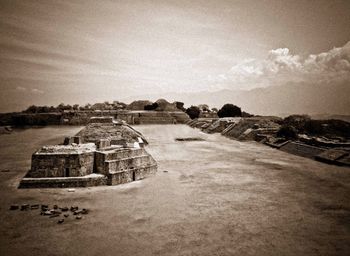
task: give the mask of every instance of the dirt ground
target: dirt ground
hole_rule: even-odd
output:
[[[74,193],[64,189],[17,189],[18,182],[30,166],[30,154],[41,145],[61,142],[65,135],[74,135],[79,127],[52,127],[24,130],[1,136],[0,171],[8,168],[9,172],[0,172],[0,226],[0,255],[180,255],[350,255],[350,168],[332,166],[292,155],[252,142],[240,142],[228,139],[218,134],[209,135],[183,125],[149,125],[135,127],[150,141],[147,149],[159,163],[158,173],[154,176],[141,181],[110,187],[78,188]],[[82,219],[76,220],[70,217],[61,225],[56,224],[57,219],[40,216],[38,210],[24,211],[8,211],[11,203],[43,203],[62,206],[78,205],[92,211]],[[178,137],[202,137],[205,141],[174,141]]]

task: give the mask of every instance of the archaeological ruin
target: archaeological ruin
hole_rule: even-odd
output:
[[[129,125],[122,121],[116,121],[111,117],[100,117],[98,118],[91,118],[90,123],[75,136],[65,138],[63,145],[55,145],[45,146],[33,153],[32,158],[31,168],[26,175],[21,181],[19,187],[24,188],[53,187],[80,187],[104,185],[115,185],[140,180],[157,172],[157,163],[144,147],[147,142],[143,136]]]
[[[185,123],[191,127],[200,129],[206,133],[220,133],[226,137],[242,141],[256,141],[285,152],[327,163],[342,166],[350,166],[350,138],[347,132],[342,132],[348,130],[349,124],[337,120],[323,121],[312,121],[317,124],[321,122],[320,126],[327,131],[331,129],[332,122],[336,122],[336,128],[340,134],[335,136],[336,131],[332,130],[330,134],[296,134],[296,138],[290,138],[280,137],[278,133],[282,126],[283,120],[282,118],[271,116],[257,116],[253,117],[237,117],[215,118],[196,118]],[[340,124],[344,125],[342,129],[338,127],[342,127]]]

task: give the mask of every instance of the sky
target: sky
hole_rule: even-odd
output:
[[[281,86],[288,82],[334,83],[350,81],[350,1],[296,0],[241,0],[193,0],[189,1],[143,0],[114,1],[110,0],[78,0],[62,1],[0,0],[0,112],[20,110],[31,104],[56,105],[60,103],[80,103],[119,100],[138,95],[157,93],[215,91],[224,89],[235,90],[250,90],[258,87]]]

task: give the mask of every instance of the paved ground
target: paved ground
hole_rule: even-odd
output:
[[[64,135],[75,134],[79,128],[54,128],[32,129],[0,137],[2,145],[0,149],[0,170],[9,168],[11,172],[0,172],[1,183],[0,216],[0,255],[174,255],[350,255],[350,169],[328,165],[295,156],[254,143],[244,143],[230,140],[219,135],[207,135],[183,125],[136,126],[151,142],[147,149],[159,163],[159,170],[156,176],[140,181],[113,187],[81,188],[72,193],[64,189],[41,189],[19,190],[15,187],[30,165],[30,156],[34,149],[44,144],[60,142]],[[70,219],[61,225],[56,224],[57,220],[39,216],[38,211],[14,212],[7,210],[11,203],[45,203],[66,206],[77,205],[91,209],[91,213],[81,220]],[[206,141],[186,142],[174,142],[175,137],[202,137]]]

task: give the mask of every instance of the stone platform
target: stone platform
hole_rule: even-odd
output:
[[[99,186],[108,184],[108,180],[106,176],[101,174],[91,174],[86,176],[76,177],[64,177],[42,178],[23,178],[19,184],[19,188],[63,188],[82,187]]]
[[[153,158],[144,148],[146,142],[142,135],[131,127],[122,122],[114,121],[112,117],[101,117],[99,118],[92,118],[90,123],[75,136],[66,138],[63,145],[57,145],[45,146],[32,154],[32,164],[31,168],[20,183],[19,188],[60,187],[81,187],[105,185],[115,185],[140,180],[156,172],[157,168],[156,162]]]

